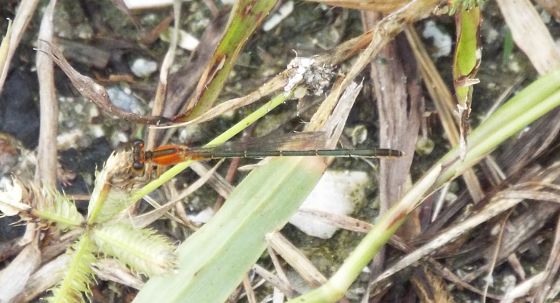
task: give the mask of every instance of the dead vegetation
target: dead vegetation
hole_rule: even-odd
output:
[[[481,5],[482,22],[475,16],[473,37],[481,36],[473,42],[467,70],[457,68],[461,61],[450,54],[435,58],[435,45],[420,36],[429,20],[438,23],[458,42],[461,6],[450,18],[447,1],[425,0],[403,1],[260,1],[254,7],[240,0],[233,7],[212,1],[175,2],[171,7],[129,10],[123,1],[93,3],[51,0],[47,6],[35,0],[8,1],[0,16],[14,19],[1,25],[5,37],[0,48],[0,92],[7,89],[11,73],[36,68],[41,126],[36,154],[24,150],[21,162],[8,170],[21,181],[21,191],[5,185],[0,196],[0,210],[7,216],[19,216],[26,232],[1,242],[0,301],[27,302],[42,296],[61,279],[72,260],[65,252],[71,245],[76,253],[88,232],[99,234],[107,220],[93,221],[91,208],[68,230],[48,225],[40,213],[42,200],[55,200],[53,191],[76,181],[76,174],[92,178],[93,171],[68,172],[61,164],[61,134],[72,132],[58,117],[69,117],[75,112],[65,112],[55,83],[71,83],[82,107],[100,110],[85,123],[73,122],[90,144],[94,127],[112,129],[101,134],[106,137],[145,137],[147,148],[183,140],[207,142],[215,134],[220,139],[255,130],[248,126],[264,116],[273,122],[256,123],[273,137],[286,130],[327,131],[330,146],[355,144],[350,130],[362,126],[370,131],[368,140],[379,146],[400,150],[405,154],[397,159],[381,159],[378,165],[359,161],[338,165],[368,171],[373,164],[376,182],[365,206],[350,216],[305,208],[298,211],[342,229],[333,239],[317,241],[290,228],[279,230],[289,218],[282,217],[256,242],[255,261],[267,248],[265,256],[244,271],[248,274],[230,279],[235,291],[229,291],[229,302],[283,302],[290,299],[322,302],[322,297],[304,297],[311,288],[340,291],[327,295],[329,301],[354,302],[553,302],[560,299],[560,165],[557,158],[560,110],[553,106],[538,120],[472,157],[488,132],[469,141],[469,134],[492,119],[495,110],[539,76],[553,75],[560,66],[560,52],[554,38],[558,36],[560,4],[553,1],[497,1]],[[152,172],[137,177],[127,162],[131,155],[119,153],[118,174],[110,176],[92,191],[79,191],[72,201],[89,200],[96,203],[111,191],[118,191],[124,202],[107,216],[141,229],[159,220],[156,229],[181,242],[199,228],[191,216],[209,205],[217,212],[246,174],[239,171],[240,161],[232,161],[228,169],[194,162],[190,168],[197,173],[169,181],[189,165],[178,165],[144,187]],[[83,291],[97,301],[131,301],[146,281],[140,273],[162,272],[149,267],[139,273],[131,263],[119,263],[106,257],[120,254],[113,246],[86,260],[95,263],[74,300],[81,300]],[[121,109],[110,97],[110,88],[121,85],[143,100],[140,113]],[[157,61],[159,74],[133,75],[128,65],[135,56]],[[269,11],[280,16],[289,4],[293,8],[277,26],[266,32],[259,29]],[[293,167],[322,174],[330,161],[304,161]],[[355,277],[342,271],[362,249],[361,261],[369,264],[365,270],[357,264]],[[185,48],[187,28],[200,38],[193,53]],[[388,245],[372,247],[362,245],[375,236],[386,237]],[[0,162],[15,153],[8,143],[0,148]],[[217,259],[231,260],[218,253],[236,250],[226,246],[216,248]],[[371,231],[387,222],[386,234],[375,234]],[[155,208],[148,212],[145,205],[133,204],[142,198]],[[88,290],[93,271],[100,282]],[[232,115],[242,122],[227,130]],[[475,1],[463,1],[470,10],[479,9]],[[195,196],[207,183],[213,191]],[[256,110],[252,104],[264,100],[271,100]],[[197,273],[207,267],[202,255]],[[316,264],[320,261],[344,260],[336,264]],[[272,111],[285,103],[282,115]],[[26,57],[34,46],[37,58]],[[93,251],[93,243],[84,244],[86,250]],[[552,100],[559,89],[551,86]],[[539,98],[539,92],[533,92],[528,98]],[[36,173],[25,167],[31,161]],[[56,75],[55,64],[65,73]],[[301,60],[287,65],[295,55]],[[312,94],[320,85],[324,93]],[[287,192],[300,190],[296,183]],[[308,253],[323,250],[324,256]],[[162,41],[167,31],[170,42]]]

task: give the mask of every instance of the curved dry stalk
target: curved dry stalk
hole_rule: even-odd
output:
[[[70,65],[61,52],[56,46],[45,41],[41,41],[38,50],[48,54],[53,60],[63,71],[71,81],[74,86],[83,97],[97,105],[105,114],[114,115],[120,118],[133,122],[145,124],[158,124],[168,122],[167,118],[155,116],[144,116],[125,111],[114,105],[112,103],[107,92],[104,87],[98,84],[91,78],[81,74]]]

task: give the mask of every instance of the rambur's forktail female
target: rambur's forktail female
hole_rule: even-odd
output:
[[[158,165],[171,165],[190,160],[207,160],[225,158],[255,158],[272,157],[305,156],[346,157],[388,158],[398,157],[402,156],[402,152],[397,150],[383,148],[329,149],[311,149],[304,146],[320,146],[318,138],[322,133],[307,132],[294,134],[287,136],[281,136],[267,142],[263,140],[251,142],[236,142],[228,144],[211,147],[191,147],[184,145],[164,145],[148,151],[144,150],[144,142],[136,139],[133,143],[133,168],[137,170],[143,170],[146,163],[152,163]]]

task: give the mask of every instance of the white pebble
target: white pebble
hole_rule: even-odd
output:
[[[213,209],[209,207],[207,207],[207,208],[196,214],[186,216],[194,223],[200,225],[206,223],[213,217],[215,213]]]
[[[332,213],[332,214],[344,216],[351,214],[354,210],[356,197],[363,198],[364,194],[363,188],[369,179],[366,173],[361,171],[340,172],[332,171],[327,171],[320,180],[314,189],[299,209],[315,210]],[[330,239],[338,228],[331,225],[325,221],[307,213],[296,213],[289,221],[289,222],[308,235],[324,239]]]
[[[131,69],[132,73],[136,76],[142,78],[148,77],[156,71],[158,67],[156,62],[155,61],[147,60],[143,58],[137,58],[132,64]]]
[[[432,38],[436,51],[431,54],[432,58],[437,58],[447,56],[451,53],[452,47],[452,40],[451,36],[447,33],[443,32],[440,28],[438,28],[435,22],[431,20],[428,20],[425,25],[422,34],[424,38]]]
[[[276,13],[272,15],[264,22],[263,26],[263,30],[266,32],[270,31],[272,29],[277,26],[280,22],[292,13],[294,6],[294,5],[293,1],[288,1],[281,6]]]
[[[181,48],[190,51],[192,51],[196,49],[200,42],[198,38],[197,38],[191,34],[183,30],[179,30],[178,42],[177,45]],[[174,29],[170,26],[168,29],[160,34],[160,38],[164,41],[169,42],[171,41],[171,36]]]

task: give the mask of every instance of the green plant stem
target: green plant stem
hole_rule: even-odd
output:
[[[101,188],[99,190],[99,194],[96,195],[94,189],[94,194],[91,195],[98,198],[94,201],[90,201],[90,206],[91,210],[88,208],[87,225],[91,225],[97,222],[99,215],[101,214],[107,200],[111,187],[108,183],[100,183]]]
[[[218,97],[237,59],[240,52],[248,40],[279,0],[237,0],[235,3],[223,36],[207,66],[207,67],[197,86],[195,93],[195,97],[196,105],[185,115],[177,120],[183,122],[198,117],[210,109]]]
[[[76,243],[73,244],[72,249],[72,254],[67,266],[66,272],[64,277],[52,291],[53,295],[46,300],[49,302],[79,302],[85,294],[89,299],[91,296],[91,291],[90,286],[93,281],[93,271],[91,266],[95,261],[95,246],[88,232],[85,232]]]
[[[242,131],[272,110],[292,97],[292,93],[285,92],[287,93],[281,93],[272,98],[271,100],[249,115],[240,121],[223,133],[209,142],[206,146],[216,146],[224,143]],[[133,193],[128,203],[130,205],[136,202],[146,195],[152,192],[165,183],[169,181],[185,169],[188,168],[193,161],[189,160],[174,166],[165,172],[156,179],[150,182],[140,189]]]
[[[537,80],[507,102],[476,129],[471,134],[467,139],[468,145],[468,150],[464,161],[460,161],[458,147],[451,150],[426,173],[404,196],[399,202],[386,213],[360,243],[339,269],[326,284],[288,302],[334,302],[342,297],[348,288],[379,250],[407,218],[408,214],[430,193],[461,174],[465,170],[471,167],[488,154],[496,147],[537,119],[560,105],[560,69]],[[430,184],[430,188],[425,187]]]
[[[440,186],[459,175],[467,169],[476,163],[504,141],[556,107],[560,105],[560,70],[539,78],[507,102],[471,133],[468,138],[468,151],[464,161],[456,161],[449,168],[445,169],[442,175],[438,178],[437,186]],[[456,147],[447,153],[438,163],[444,165],[458,158],[458,148]]]
[[[480,42],[479,35],[481,20],[480,7],[474,7],[469,9],[462,9],[456,13],[457,41],[457,46],[455,51],[453,69],[454,84],[457,101],[460,107],[465,108],[470,107],[472,97],[473,83],[468,83],[468,80],[474,80],[480,63]]]

